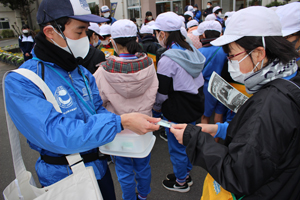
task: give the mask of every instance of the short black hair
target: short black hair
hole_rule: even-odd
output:
[[[101,36],[104,40],[108,38],[106,37],[111,37],[111,35],[101,35]]]
[[[206,2],[209,3],[211,6],[212,4],[212,2]]]
[[[213,13],[218,14],[220,10],[222,13],[222,9],[219,9],[217,10]]]
[[[126,47],[128,51],[130,54],[134,54],[138,52],[142,52],[142,48],[136,41],[136,37],[127,37],[125,38],[117,38],[113,39],[116,43],[122,45],[120,46]]]
[[[130,21],[135,22],[136,22],[136,18],[131,18]]]
[[[29,26],[26,24],[25,23],[22,27],[22,29],[29,29]]]
[[[69,23],[70,23],[71,19],[72,18],[67,17],[63,17],[58,19],[57,19],[54,21],[49,22],[44,24],[39,24],[41,32],[43,33],[43,28],[48,25],[51,25],[58,30],[59,30],[57,26],[59,26],[59,27],[63,33],[64,29],[65,31],[65,25]],[[55,22],[56,20],[56,24]]]
[[[146,14],[146,18],[148,16],[152,16],[152,12],[151,11],[147,11]]]
[[[90,39],[92,36],[94,32],[97,36],[99,34],[97,34],[93,31],[89,29],[86,31],[86,35],[88,36],[90,42]]]
[[[215,30],[206,30],[204,33],[206,38],[208,39],[211,38],[215,38],[220,37],[220,35],[221,33]]]
[[[286,64],[293,59],[297,57],[298,57],[298,53],[294,48],[294,47],[291,42],[287,41],[286,39],[281,36],[267,36],[263,38],[265,38],[266,52],[266,56],[269,62],[265,65],[268,65],[274,61],[276,59],[278,59],[280,63]],[[235,42],[240,46],[245,49],[247,53],[249,53],[253,50],[258,47],[263,47],[262,38],[261,36],[245,36]],[[223,49],[225,53],[230,53],[230,51],[229,44],[223,45]]]

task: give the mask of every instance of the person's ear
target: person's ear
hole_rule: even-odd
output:
[[[221,36],[224,34],[221,32],[220,35]]]
[[[252,53],[252,57],[254,61],[259,62],[261,62],[266,56],[266,52],[264,48],[262,47],[257,47]]]
[[[55,32],[52,27],[53,26],[45,26],[43,29],[43,33],[45,34],[47,38],[53,39],[54,37],[54,33],[55,35],[54,31]]]
[[[203,39],[207,38],[206,37],[204,32],[202,35]]]

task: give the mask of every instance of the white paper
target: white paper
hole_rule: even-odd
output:
[[[242,93],[236,89],[215,72],[213,72],[209,82],[208,89],[209,93],[211,94],[217,99],[224,105],[231,110],[236,113],[237,113],[239,109],[249,98]]]

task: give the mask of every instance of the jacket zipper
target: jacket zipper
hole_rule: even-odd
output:
[[[75,98],[79,108],[80,108],[83,114],[84,118],[84,122],[86,122],[86,118],[85,113],[80,104],[79,103],[78,98],[75,94]],[[75,88],[74,83],[73,85],[74,82],[70,73],[69,71],[68,73],[70,80],[71,78],[71,83],[74,88]]]

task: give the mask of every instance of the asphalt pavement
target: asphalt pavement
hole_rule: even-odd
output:
[[[199,167],[194,167],[190,174],[194,183],[189,192],[185,193],[180,193],[166,190],[162,185],[162,181],[168,173],[172,173],[173,172],[168,150],[167,142],[163,141],[159,136],[158,133],[155,133],[156,138],[156,142],[152,151],[150,164],[152,172],[151,188],[151,192],[148,196],[147,200],[199,200],[202,193],[203,182],[207,172],[203,169]],[[2,84],[2,78],[5,72],[16,68],[13,66],[0,62],[0,75],[1,79],[0,86],[1,84],[0,99],[0,189],[1,193],[8,184],[15,179],[11,153],[7,130],[3,101]],[[35,179],[36,183],[39,183],[35,171],[35,163],[39,155],[36,151],[30,149],[24,136],[20,135],[22,153],[25,164],[28,171],[31,171]],[[115,171],[114,163],[109,165],[114,183],[117,200],[122,200],[122,192]],[[1,194],[0,199],[4,199]]]
[[[18,38],[13,38],[15,39],[9,39],[5,40],[5,39],[0,41],[0,47],[4,47],[10,45],[18,44]]]

